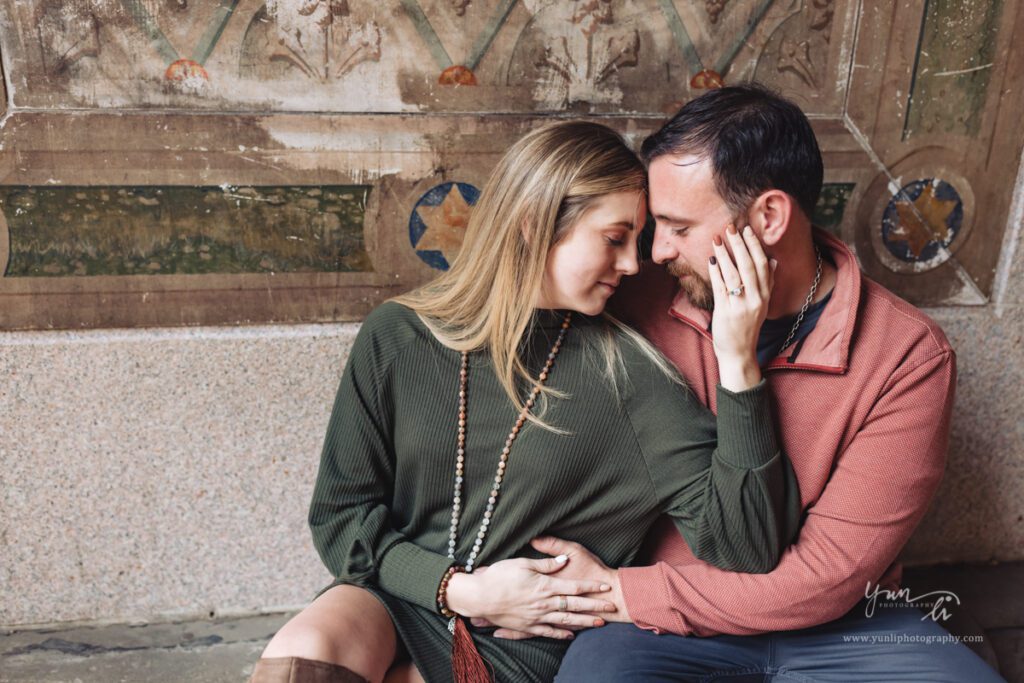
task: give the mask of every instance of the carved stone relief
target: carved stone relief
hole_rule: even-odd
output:
[[[204,66],[239,0],[222,0],[217,3],[190,4],[180,0],[73,0],[63,3],[38,0],[19,8],[23,19],[31,18],[43,70],[47,79],[43,86],[80,96],[89,82],[99,98],[125,88],[127,83],[149,83],[151,88],[164,94],[200,94],[209,84],[210,77]]]
[[[547,2],[538,7],[530,23],[520,36],[510,63],[507,80],[511,84],[534,83],[533,96],[539,106],[547,108],[565,108],[575,102],[619,102],[623,96],[617,82],[621,70],[634,68],[639,64],[642,46],[639,30],[628,22],[616,22],[616,6],[624,4],[615,0],[572,0],[568,2]]]
[[[73,105],[173,106],[241,109],[295,106],[306,111],[446,111],[448,94],[414,85],[417,79],[450,86],[483,85],[476,102],[458,93],[459,110],[557,111],[583,104],[605,111],[628,100],[629,111],[653,113],[697,90],[748,79],[778,25],[794,14],[806,13],[810,32],[829,42],[834,0],[735,0],[694,3],[681,0],[398,0],[376,5],[366,0],[219,0],[205,4],[158,0],[33,0],[30,11],[3,0],[0,8],[30,30],[38,44],[14,49],[21,68],[35,70],[31,55],[38,52],[47,81],[29,80],[16,96],[47,90],[69,94]],[[821,83],[827,64],[816,55],[815,37],[792,29],[772,48],[781,73],[791,75],[790,87]],[[295,77],[317,85],[300,93],[287,86]],[[671,90],[667,98],[651,90]]]
[[[363,62],[381,60],[382,28],[374,21],[360,21],[353,18],[347,0],[304,0],[300,3],[277,0],[270,0],[250,21],[242,43],[239,73],[243,78],[260,79],[278,79],[296,73],[314,81],[325,83],[343,77]]]
[[[510,14],[516,10],[519,0],[478,0],[471,2],[456,0],[400,0],[408,22],[414,27],[419,41],[432,58],[436,71],[431,66],[429,60],[415,64],[415,71],[439,84],[459,86],[480,84],[476,71],[481,61],[489,54],[495,39],[504,29]],[[493,87],[498,83],[487,83]]]
[[[68,3],[60,5],[42,5],[37,8],[36,32],[42,54],[45,73],[52,79],[67,79],[73,67],[82,59],[88,57],[95,58],[100,54],[99,22],[95,14],[81,3]]]
[[[384,7],[362,0],[217,0],[197,4],[176,0],[33,0],[26,2],[0,1],[0,38],[23,80],[14,91],[15,104],[33,107],[64,106],[105,108],[127,106],[262,110],[281,105],[294,91],[274,84],[296,78],[326,86],[302,92],[301,108],[329,110],[340,102],[357,102],[374,111],[396,107],[396,92],[387,88],[387,80],[402,55],[396,52],[389,62],[387,44],[403,32],[377,19],[378,14],[393,14]],[[373,64],[374,88],[336,86],[364,64]],[[363,97],[352,96],[360,89]]]
[[[799,10],[801,0],[751,0],[707,5],[704,13],[693,3],[665,0],[659,0],[657,4],[678,49],[684,57],[688,71],[688,78],[691,91],[717,87],[729,82],[741,82],[750,78],[750,72],[769,37],[779,24]]]
[[[468,7],[471,3],[471,0],[449,0],[450,3],[457,16],[464,16]]]
[[[103,302],[144,293],[177,303],[202,300],[189,323],[220,322],[206,277],[222,292],[243,286],[247,320],[356,318],[381,297],[421,281],[449,263],[491,162],[520,133],[567,111],[620,124],[635,144],[659,119],[705,89],[753,79],[785,94],[810,113],[825,157],[828,182],[814,220],[855,246],[869,274],[912,300],[931,304],[986,302],[1024,131],[1016,114],[1024,100],[1014,64],[1024,63],[1024,50],[1009,38],[1024,31],[1024,0],[888,3],[881,0],[292,0],[0,0],[0,38],[13,104],[0,131],[0,266],[0,297],[17,292],[22,327],[38,312],[44,324],[154,323],[164,320],[135,297],[127,314],[104,313]],[[312,191],[358,195],[369,198],[312,208]],[[289,279],[298,299],[278,309],[276,284]],[[34,195],[61,204],[57,214],[21,205]],[[256,192],[234,209],[224,187]],[[320,286],[348,299],[331,309]],[[281,241],[280,226],[293,225],[296,241]],[[141,226],[161,225],[152,244]],[[90,299],[84,314],[67,302]],[[260,279],[276,271],[270,290]]]
[[[755,70],[755,80],[788,92],[806,90],[818,91],[825,85],[828,65],[834,12],[834,0],[807,0],[803,9],[783,23],[770,37]]]
[[[727,4],[728,0],[705,0],[705,8],[712,24],[717,23],[719,17]]]

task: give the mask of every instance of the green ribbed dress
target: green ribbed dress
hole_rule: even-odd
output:
[[[566,434],[557,434],[528,423],[514,442],[496,510],[476,566],[516,556],[536,556],[527,543],[542,533],[580,542],[613,568],[631,563],[649,527],[661,513],[669,513],[698,557],[724,568],[767,572],[777,563],[783,543],[795,532],[800,507],[796,480],[775,439],[765,385],[737,394],[718,388],[719,421],[690,392],[666,378],[621,332],[617,332],[627,375],[616,387],[605,375],[597,341],[608,333],[605,321],[576,314],[546,385],[566,393],[568,398],[551,400],[543,417]],[[410,308],[387,302],[368,315],[351,351],[330,420],[309,515],[314,544],[337,583],[357,584],[373,591],[390,612],[400,638],[428,683],[450,681],[450,635],[435,602],[439,582],[451,563],[446,556],[456,455],[460,354],[441,345]],[[484,352],[470,355],[465,475],[457,560],[464,562],[473,545],[504,442],[517,417]],[[491,638],[489,629],[473,630],[478,650],[494,666],[497,682],[552,681],[568,643],[549,639],[514,641]],[[528,368],[540,370],[558,331],[563,314],[541,311],[524,346]]]

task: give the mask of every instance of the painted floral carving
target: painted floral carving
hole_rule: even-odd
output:
[[[379,61],[381,53],[381,29],[374,21],[361,23],[353,19],[347,0],[267,0],[266,15],[275,25],[276,44],[270,49],[269,60],[287,63],[312,79],[324,82],[344,76],[359,64],[368,61]]]
[[[727,4],[728,0],[705,0],[705,7],[712,25],[718,22],[719,17]]]
[[[575,102],[617,102],[621,97],[617,80],[622,70],[638,66],[641,47],[640,32],[626,23],[616,23],[614,0],[573,0],[569,2],[551,2],[538,8],[531,26],[520,39],[520,53],[529,59],[510,69],[510,78],[518,67],[523,70],[519,77],[529,78],[536,83],[535,98],[546,106],[563,107]]]
[[[805,85],[814,88],[818,87],[814,72],[814,65],[811,59],[809,41],[805,40],[797,42],[794,38],[784,37],[779,44],[777,68],[780,72],[791,72],[798,76]]]

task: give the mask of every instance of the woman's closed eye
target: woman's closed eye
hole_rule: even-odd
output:
[[[622,232],[617,231],[604,234],[604,238],[607,244],[617,247],[625,244],[626,235]]]

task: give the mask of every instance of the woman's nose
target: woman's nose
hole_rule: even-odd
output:
[[[625,275],[633,275],[639,272],[639,252],[636,240],[628,240],[628,244],[626,252],[620,256],[617,265],[617,269]]]

